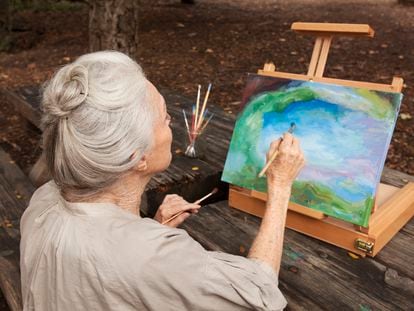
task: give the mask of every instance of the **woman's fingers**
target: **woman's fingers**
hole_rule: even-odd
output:
[[[302,149],[301,149],[299,140],[295,137],[293,137],[292,146],[292,151],[293,155],[295,155],[299,158],[303,157],[303,154]]]
[[[282,140],[281,138],[278,139],[271,142],[267,155],[267,161],[269,160],[276,151],[277,150],[278,150]]]
[[[300,170],[304,165],[304,155],[302,150],[300,146],[300,141],[290,133],[284,133],[282,142],[280,143],[279,152],[276,159],[269,167],[266,173],[269,183],[276,183],[282,185],[290,186],[298,174]]]
[[[169,194],[167,195],[166,195],[163,202],[165,203],[167,202],[171,202],[176,201],[181,199],[183,198],[175,194]]]
[[[176,214],[183,211],[194,210],[198,210],[200,207],[200,205],[192,203],[187,202],[187,201],[180,197],[180,198],[173,199],[163,204],[164,213],[163,214],[164,217],[171,217]]]
[[[171,194],[166,196],[163,202],[159,208],[154,218],[156,220],[162,223],[167,221],[166,225],[173,227],[175,227],[182,223],[184,220],[192,214],[197,213],[201,206],[201,205],[193,203],[188,202],[180,196],[175,194]],[[172,220],[168,221],[172,217],[174,217]],[[175,217],[176,215],[179,214],[179,216]]]
[[[285,149],[285,148],[289,148],[291,147],[293,142],[293,138],[294,138],[292,134],[288,132],[287,132],[283,134],[283,140],[281,144],[280,148]]]
[[[171,227],[177,227],[187,219],[191,214],[192,213],[184,212],[184,213],[167,223],[165,224]]]
[[[175,214],[182,211],[194,210],[198,210],[200,207],[200,205],[186,202],[184,199],[182,202],[176,202],[170,205],[169,211],[174,215]]]

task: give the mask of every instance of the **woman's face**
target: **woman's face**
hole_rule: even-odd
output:
[[[152,83],[148,81],[148,85],[149,99],[158,111],[158,115],[154,125],[154,139],[152,149],[145,155],[147,166],[146,174],[154,174],[163,171],[169,166],[172,158],[171,150],[172,138],[172,132],[170,126],[171,118],[167,112],[165,100]]]

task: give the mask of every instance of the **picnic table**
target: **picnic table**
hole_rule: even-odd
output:
[[[287,299],[289,310],[317,310],[321,309],[358,310],[414,310],[414,219],[412,219],[375,258],[361,258],[344,250],[286,228],[283,257],[280,273],[280,287]],[[220,191],[199,213],[188,218],[181,227],[207,249],[246,256],[260,224],[260,219],[229,207],[226,199],[228,189],[226,184],[219,182],[235,118],[219,109],[215,109],[215,116],[205,137],[208,156],[202,159],[189,159],[183,156],[182,138],[185,134],[182,119],[182,109],[191,107],[192,102],[167,90],[161,90],[167,101],[168,110],[172,117],[172,126],[174,139],[172,148],[173,158],[171,166],[164,172],[154,177],[146,189],[142,210],[143,215],[152,216],[166,193],[179,193],[189,200],[194,200],[207,193],[215,186],[219,185]],[[6,154],[0,150],[0,195],[1,199],[0,214],[0,286],[12,310],[21,310],[21,303],[18,264],[19,219],[27,203],[34,188],[20,170]],[[38,87],[34,86],[12,92],[7,90],[9,100],[35,125],[40,119]],[[410,181],[414,181],[414,177],[385,167],[381,182],[400,187]]]

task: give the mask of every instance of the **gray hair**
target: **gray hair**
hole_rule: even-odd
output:
[[[148,83],[140,66],[125,54],[113,51],[102,51],[83,55],[72,63],[60,68],[45,86],[42,102],[43,115],[42,119],[44,156],[48,170],[64,196],[68,194],[80,198],[98,193],[115,182],[123,174],[135,166],[145,152],[150,148],[153,137],[153,127],[157,109],[150,103],[147,92]],[[130,157],[135,153],[136,157]]]

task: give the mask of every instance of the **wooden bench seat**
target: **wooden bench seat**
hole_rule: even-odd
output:
[[[10,157],[0,147],[0,288],[9,305],[10,310],[14,311],[21,310],[21,292],[19,262],[19,243],[20,239],[19,222],[22,214],[29,202],[31,196],[35,189],[28,179]]]

